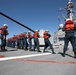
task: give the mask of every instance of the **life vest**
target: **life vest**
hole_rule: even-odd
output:
[[[34,37],[35,38],[39,38],[38,33],[39,32],[34,32],[33,38]]]
[[[12,37],[11,40],[13,42],[16,40]]]
[[[21,33],[18,35],[19,39],[22,39],[22,35],[24,34]]]
[[[2,34],[2,28],[0,28],[0,34]]]
[[[18,35],[16,35],[15,38],[16,41],[18,39]]]
[[[8,31],[6,26],[2,26],[2,34],[4,35],[8,35]]]
[[[12,37],[14,41],[18,38],[15,36]]]
[[[29,32],[28,34],[28,38],[31,39],[32,37],[32,36]]]
[[[19,37],[20,39],[19,34],[16,36],[18,41]]]
[[[74,30],[74,22],[71,20],[69,20],[65,22],[65,29],[66,31],[70,30]]]
[[[47,39],[51,37],[47,35],[49,33],[45,32],[44,32],[43,36],[44,34],[44,39]]]
[[[7,29],[3,29],[2,27],[2,34],[4,35],[8,35],[8,30]]]
[[[27,37],[27,35],[25,33],[21,36],[23,36],[23,38]]]

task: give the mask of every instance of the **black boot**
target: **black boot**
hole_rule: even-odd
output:
[[[0,45],[0,49],[1,51],[1,47]]]
[[[54,52],[52,52],[52,54],[57,54]]]
[[[38,52],[42,52],[39,50],[38,48]]]
[[[44,53],[46,48],[44,48],[43,53]]]
[[[51,50],[52,50],[52,54],[56,54],[54,51],[53,47]]]
[[[74,52],[74,58],[76,58],[76,52]]]
[[[4,52],[3,46],[1,46],[0,52]]]
[[[65,52],[64,50],[62,56],[65,57]]]
[[[44,54],[45,50],[45,48],[43,51]]]
[[[2,49],[3,52],[6,52],[7,50],[6,51],[5,46],[3,46]]]

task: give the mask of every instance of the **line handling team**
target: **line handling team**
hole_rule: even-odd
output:
[[[7,34],[8,36],[8,32],[7,28],[8,28],[7,24],[4,24],[0,29],[0,52],[4,52],[8,50],[5,49],[5,46],[10,47],[17,48],[21,49],[28,50],[28,46],[29,46],[29,50],[32,51],[36,51],[36,49],[37,47],[37,51],[40,52],[41,52],[39,46],[39,39],[37,38],[44,38],[44,42],[45,44],[43,52],[45,52],[45,51],[47,48],[49,46],[52,52],[52,54],[56,54],[54,51],[53,45],[51,43],[49,39],[51,36],[51,35],[48,30],[45,30],[43,36],[41,36],[39,35],[39,31],[37,30],[34,31],[33,36],[29,30],[27,34],[25,33],[21,33],[17,35],[14,35],[13,37],[6,39]],[[67,50],[68,44],[70,41],[73,48],[74,56],[75,59],[76,57],[76,40],[75,36],[76,28],[76,22],[74,22],[74,21],[70,19],[66,19],[65,23],[63,27],[63,31],[65,32],[64,45],[62,56],[65,57],[66,52]],[[33,50],[32,48],[32,38],[34,43]],[[28,42],[27,40],[28,38]]]

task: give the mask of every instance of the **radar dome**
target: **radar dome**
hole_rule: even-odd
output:
[[[63,24],[61,24],[60,23],[59,28],[63,28]]]

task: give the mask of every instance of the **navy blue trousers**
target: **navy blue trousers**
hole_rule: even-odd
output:
[[[66,52],[67,51],[68,43],[70,42],[72,46],[74,52],[76,52],[76,48],[75,45],[76,47],[75,39],[74,32],[68,32],[65,34],[64,43],[64,47],[63,51]]]

